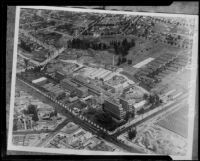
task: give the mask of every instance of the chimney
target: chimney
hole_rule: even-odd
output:
[[[113,55],[113,67],[115,64],[115,59],[114,61],[115,55]]]

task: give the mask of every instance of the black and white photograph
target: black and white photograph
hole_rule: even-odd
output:
[[[62,7],[34,6],[16,6],[12,75],[9,120],[9,124],[7,150],[29,152],[38,152],[60,154],[95,155],[168,155],[175,159],[192,159],[196,88],[198,51],[198,15],[118,11]]]

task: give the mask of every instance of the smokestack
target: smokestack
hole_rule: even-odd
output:
[[[113,67],[115,64],[114,60],[115,61],[114,59],[115,55],[113,55]]]

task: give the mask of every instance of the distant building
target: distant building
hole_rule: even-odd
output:
[[[69,97],[69,102],[73,102],[79,99],[78,98],[77,96],[73,97]]]
[[[82,85],[87,87],[90,92],[100,95],[101,91],[101,88],[92,84],[88,83],[85,78],[79,75],[77,77],[76,75],[73,79],[73,81],[74,81]]]
[[[64,79],[66,77],[64,72],[62,71],[56,71],[55,73],[55,77],[60,80]]]
[[[57,90],[59,91],[54,91],[53,93],[53,91],[48,94],[52,95],[50,96],[57,99],[61,99],[65,97],[65,92],[62,90]]]
[[[88,88],[83,86],[80,86],[80,87],[76,84],[72,82],[68,79],[65,79],[61,81],[61,86],[67,90],[71,91],[75,91],[78,97],[86,97],[88,94]]]
[[[68,79],[65,79],[60,82],[62,83],[60,83],[63,88],[70,91],[74,91],[74,90],[77,86],[78,85],[72,82]]]
[[[113,117],[120,120],[123,119],[124,119],[126,112],[122,107],[123,106],[119,103],[114,101],[115,100],[110,99],[106,99],[104,102],[104,111],[109,113]]]

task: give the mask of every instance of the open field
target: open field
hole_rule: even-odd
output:
[[[165,128],[178,134],[186,138],[187,138],[188,134],[188,130],[187,132],[188,126],[188,107],[186,104],[185,106],[179,109],[173,113],[167,116],[163,119],[157,122],[157,126],[158,125]]]

